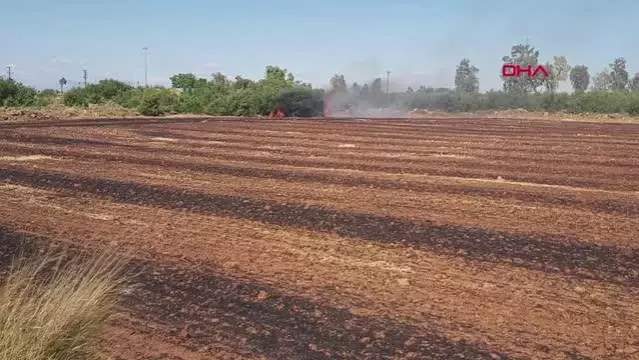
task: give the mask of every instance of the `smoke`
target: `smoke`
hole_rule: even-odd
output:
[[[410,87],[413,91],[418,91],[420,87],[431,88],[452,88],[454,74],[449,69],[442,67],[436,67],[422,71],[414,72],[389,69],[390,75],[374,59],[357,63],[345,68],[353,72],[343,72],[347,85],[347,92],[342,89],[332,89],[330,85],[322,86],[326,92],[325,103],[325,115],[329,117],[389,118],[404,118],[409,117],[413,109],[410,105],[413,95],[406,93]],[[353,89],[354,84],[359,89]],[[369,89],[363,92],[362,89]]]
[[[329,90],[325,97],[325,116],[332,117],[348,117],[371,118],[404,118],[408,116],[409,112],[406,102],[406,96],[404,92],[392,92],[386,93],[383,86],[381,91],[377,90],[372,90],[375,80],[360,85],[365,89],[368,87],[369,91],[359,91],[355,90],[351,87],[346,91],[339,91]]]

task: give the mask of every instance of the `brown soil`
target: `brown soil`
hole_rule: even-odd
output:
[[[628,359],[639,357],[639,175],[639,126],[630,124],[556,123],[528,120],[454,119],[350,121],[227,119],[76,120],[43,124],[0,124],[0,253],[5,261],[22,240],[66,244],[90,250],[112,247],[134,254],[134,263],[141,270],[123,296],[121,310],[112,319],[101,345],[106,354],[118,359]]]

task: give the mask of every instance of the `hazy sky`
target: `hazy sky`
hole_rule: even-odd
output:
[[[558,0],[550,1],[456,0],[426,1],[388,0],[258,1],[236,0],[230,1],[196,0],[165,1],[125,0],[98,1],[24,0],[6,0],[0,7],[3,15],[0,65],[15,65],[14,74],[17,79],[40,88],[55,86],[62,75],[72,84],[82,81],[82,67],[88,68],[89,82],[109,77],[135,83],[144,81],[144,59],[142,47],[148,46],[149,82],[153,84],[169,84],[168,77],[177,72],[192,72],[205,77],[218,70],[230,76],[261,77],[267,64],[282,66],[291,71],[300,79],[319,86],[327,83],[333,73],[344,73],[348,82],[369,80],[391,70],[391,86],[452,86],[455,67],[462,57],[468,57],[480,70],[480,86],[482,90],[500,87],[500,58],[509,53],[510,46],[526,39],[540,50],[542,61],[550,60],[553,55],[565,55],[571,65],[586,64],[592,73],[600,71],[618,55],[628,60],[630,74],[639,71],[639,40],[634,40],[639,28],[636,15],[639,11],[639,0]]]

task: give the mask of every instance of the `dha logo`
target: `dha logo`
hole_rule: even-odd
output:
[[[545,77],[549,77],[550,73],[550,69],[541,65],[539,65],[533,69],[532,65],[528,65],[525,67],[515,64],[506,64],[502,66],[502,77],[519,77],[523,74],[526,74],[526,77],[535,77],[541,73]]]

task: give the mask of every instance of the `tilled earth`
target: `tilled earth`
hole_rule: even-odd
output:
[[[44,124],[0,124],[0,259],[6,262],[24,243],[68,245],[95,252],[110,246],[132,255],[136,271],[101,344],[108,357],[123,359],[639,359],[639,125],[487,119],[457,119],[349,121],[229,119],[125,120],[61,121]]]

